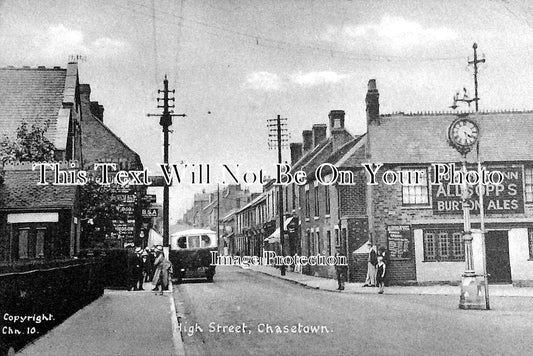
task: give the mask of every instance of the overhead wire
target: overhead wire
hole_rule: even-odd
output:
[[[429,57],[411,56],[411,57],[387,55],[377,55],[373,54],[363,55],[350,51],[346,51],[332,48],[326,48],[321,46],[297,43],[270,38],[265,36],[236,30],[217,25],[211,24],[201,21],[184,18],[183,14],[178,15],[158,9],[158,13],[172,18],[178,20],[178,22],[170,21],[167,17],[153,15],[151,16],[180,26],[194,29],[198,26],[221,31],[226,35],[239,36],[253,40],[245,43],[252,45],[269,48],[297,51],[299,49],[311,50],[332,57],[356,61],[379,62],[408,62],[412,61],[423,62],[450,61],[460,60],[464,59],[464,56],[439,56]],[[109,5],[121,8],[141,15],[145,15],[138,7],[148,8],[146,5],[132,1],[127,4],[137,6],[135,9],[130,6],[126,7],[109,3]],[[222,37],[222,33],[203,30],[203,33],[218,37]]]

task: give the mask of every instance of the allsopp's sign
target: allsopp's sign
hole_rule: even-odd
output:
[[[488,185],[484,186],[483,204],[485,214],[509,214],[524,213],[523,180],[523,171],[522,166],[513,166],[511,167],[504,167],[490,168],[493,170],[498,170],[503,175],[503,182],[497,185]],[[435,214],[462,214],[462,185],[450,184],[449,180],[444,180],[439,184],[435,184],[431,186],[432,198],[432,207]],[[466,200],[472,214],[479,214],[479,193],[480,187],[479,186],[469,186],[469,198]],[[477,167],[469,167],[469,170],[475,170]]]

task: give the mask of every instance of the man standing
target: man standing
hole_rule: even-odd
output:
[[[343,263],[345,259],[343,253],[341,252],[337,252],[335,256],[336,257],[335,262],[335,267],[337,276],[338,286],[337,290],[341,291],[345,289],[345,284],[347,272],[347,265]]]
[[[378,261],[377,260],[377,250],[375,245],[373,245],[371,241],[368,241],[367,244],[370,248],[369,254],[368,257],[368,267],[366,279],[365,283],[362,287],[372,287],[376,286],[376,276],[377,272],[376,267]]]

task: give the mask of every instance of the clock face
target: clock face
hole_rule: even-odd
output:
[[[449,132],[449,137],[452,143],[459,146],[464,147],[472,146],[477,141],[479,134],[479,130],[475,122],[468,119],[460,119],[453,122],[451,126]]]

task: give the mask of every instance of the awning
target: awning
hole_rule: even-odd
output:
[[[270,236],[264,239],[265,242],[274,243],[279,243],[280,241],[280,230],[278,227]],[[289,217],[291,218],[287,218],[284,223],[284,231],[287,232],[287,230],[289,223],[295,218],[293,217]]]

